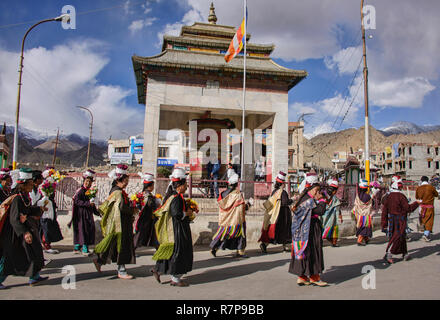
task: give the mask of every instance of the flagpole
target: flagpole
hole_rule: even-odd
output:
[[[244,0],[244,17],[245,21],[244,26],[244,54],[243,65],[244,69],[243,76],[243,91],[242,114],[242,141],[241,168],[241,180],[243,181],[244,179],[244,157],[245,141],[244,136],[245,138],[245,118],[246,86],[246,57],[247,53],[246,49],[247,39],[247,14],[246,10],[247,6],[247,0]],[[241,189],[243,192],[243,183],[241,185]]]

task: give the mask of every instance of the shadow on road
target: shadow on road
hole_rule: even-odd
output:
[[[281,260],[244,264],[228,267],[208,270],[200,274],[196,275],[191,275],[186,278],[191,285],[201,284],[220,281],[236,278],[249,275],[259,271],[266,271],[285,265],[290,262],[290,259],[283,259]]]
[[[393,266],[387,263],[382,258],[375,260],[371,261],[367,261],[355,264],[346,265],[338,266],[333,266],[328,270],[324,272],[322,276],[323,280],[333,284],[339,284],[346,281],[362,276],[362,268],[367,265],[372,265],[375,269],[384,270]],[[440,248],[440,244],[433,246],[429,246],[416,249],[408,250],[410,255],[411,255],[412,259],[420,259],[436,253],[439,254]],[[396,256],[392,259],[394,259],[395,263],[411,263],[411,260],[407,262],[403,261],[402,257],[396,258]]]

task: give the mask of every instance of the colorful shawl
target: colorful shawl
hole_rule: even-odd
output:
[[[121,248],[122,231],[121,222],[121,217],[120,206],[123,199],[123,195],[122,190],[116,190],[99,206],[98,210],[102,217],[102,219],[100,223],[101,225],[102,234],[104,238],[100,243],[96,245],[94,252],[97,253],[101,253],[106,252],[109,248],[114,238],[116,238],[117,242],[117,251],[120,252]]]
[[[163,205],[153,213],[159,220],[155,223],[155,230],[157,239],[160,245],[158,249],[151,259],[156,260],[169,260],[174,252],[174,232],[172,218],[170,214],[170,206],[173,199],[179,195],[175,194],[167,199],[164,205]]]
[[[356,227],[358,228],[367,227],[371,227],[372,225],[372,219],[371,215],[372,211],[372,197],[367,203],[363,203],[360,199],[358,194],[356,192],[356,197],[354,205],[352,212],[356,220]]]
[[[245,202],[242,195],[240,191],[236,189],[227,195],[224,199],[218,200],[219,210],[219,227],[216,233],[213,237],[213,240],[221,240],[237,238],[241,236],[245,237],[244,227],[245,219]]]
[[[270,224],[271,225],[272,225],[276,223],[278,218],[281,206],[281,197],[283,190],[284,189],[279,189],[267,200],[272,203],[272,209],[268,211],[265,211],[263,222],[263,230],[267,230]]]
[[[310,222],[312,211],[317,205],[314,199],[310,198],[299,205],[295,211],[293,216],[292,225],[292,239],[293,253],[296,260],[300,260],[305,258],[304,252],[307,247],[308,243],[310,228]]]
[[[325,214],[321,217],[321,221],[323,225],[323,230],[322,239],[337,239],[339,234],[338,231],[337,219],[337,215],[340,209],[341,201],[334,195],[326,210]]]

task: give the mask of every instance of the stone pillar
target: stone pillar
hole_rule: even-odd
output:
[[[272,128],[272,180],[277,175],[279,171],[288,172],[288,106],[286,101],[285,105],[277,109],[274,120]]]
[[[159,138],[160,110],[160,106],[164,101],[166,83],[162,81],[148,78],[145,114],[144,127],[144,144],[142,166],[143,172],[151,173],[157,176],[158,142]]]

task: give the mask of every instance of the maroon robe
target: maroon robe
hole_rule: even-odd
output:
[[[416,202],[409,204],[405,195],[399,192],[392,192],[384,197],[383,201],[381,222],[382,226],[382,231],[387,233],[389,240],[386,251],[390,250],[391,254],[401,254],[406,255],[407,253],[406,232],[407,222],[407,215],[416,209],[420,205]]]

